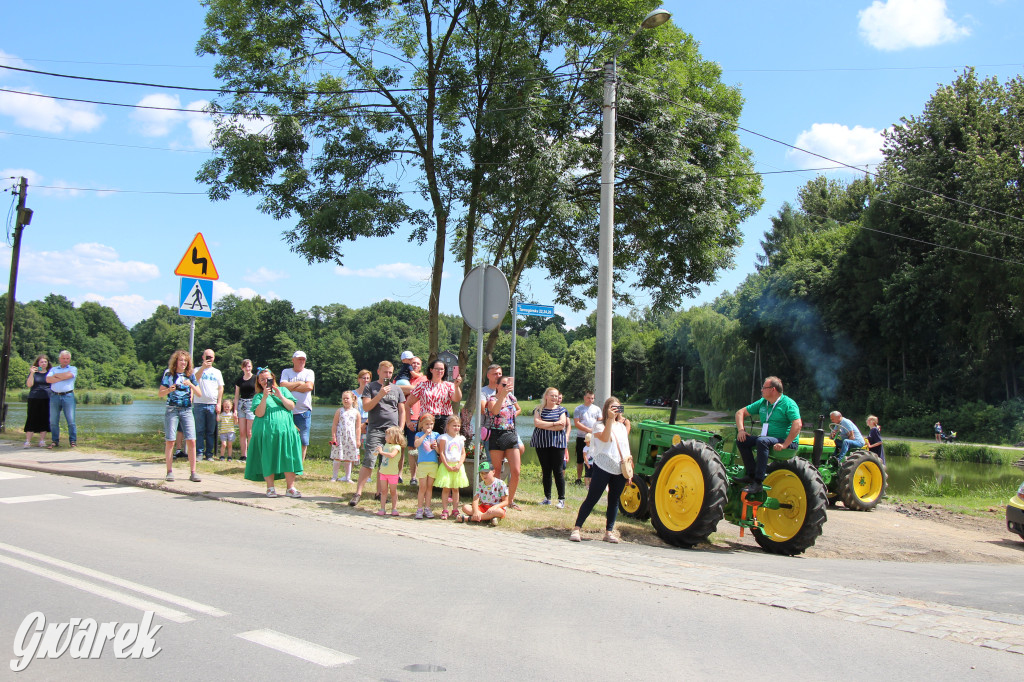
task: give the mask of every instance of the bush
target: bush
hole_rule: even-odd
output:
[[[937,446],[934,450],[934,459],[955,462],[968,462],[990,464],[1000,464],[1011,463],[1019,458],[1017,453],[1003,452],[984,446],[975,446],[963,444],[946,444]]]
[[[999,497],[1008,493],[1005,487],[993,482],[980,483],[973,486],[944,477],[940,480],[924,477],[926,478],[913,478],[911,485],[912,494],[924,497]]]
[[[901,441],[886,441],[884,444],[884,448],[886,457],[901,457],[905,458],[910,456],[910,447],[909,443]]]

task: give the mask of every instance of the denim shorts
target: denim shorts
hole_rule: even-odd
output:
[[[238,402],[237,409],[238,417],[241,419],[247,419],[251,421],[255,419],[255,415],[252,409],[252,399],[242,399],[240,398]]]
[[[311,424],[311,409],[299,414],[293,414],[293,420],[300,433],[301,443],[304,446],[308,446]]]
[[[196,437],[195,423],[193,413],[191,407],[179,407],[167,405],[165,411],[164,420],[165,440],[173,442],[176,438],[176,434],[180,425],[182,431],[185,439],[194,441]]]

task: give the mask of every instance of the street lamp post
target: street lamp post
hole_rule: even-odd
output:
[[[605,64],[604,95],[602,113],[602,154],[600,204],[597,321],[595,377],[595,394],[598,404],[602,404],[611,394],[612,337],[613,264],[614,207],[615,185],[615,143],[617,72],[617,56],[643,29],[654,28],[666,22],[672,15],[666,10],[660,7],[647,15],[631,38],[625,41]]]

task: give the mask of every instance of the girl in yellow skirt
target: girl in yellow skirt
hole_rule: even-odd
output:
[[[439,439],[437,443],[437,451],[440,456],[435,486],[442,488],[442,519],[447,518],[449,514],[448,508],[449,502],[454,501],[450,514],[454,515],[458,513],[460,488],[470,485],[464,467],[466,456],[465,437],[459,434],[461,423],[459,416],[451,415],[445,423],[445,432]]]

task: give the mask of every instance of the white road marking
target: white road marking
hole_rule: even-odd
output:
[[[57,494],[40,494],[42,495],[37,495],[14,497],[0,498],[0,503],[8,504],[12,504],[33,502],[54,500],[63,499],[70,499],[69,497]]]
[[[310,642],[268,629],[250,631],[236,634],[237,637],[244,639],[325,667],[332,667],[356,661],[357,657],[330,649]]]
[[[189,622],[195,619],[182,612],[167,607],[161,604],[145,600],[73,577],[65,575],[2,555],[0,555],[0,563],[23,570],[114,601],[142,611],[150,611],[173,622],[182,623]]]
[[[106,488],[75,491],[77,494],[91,496],[100,496],[122,494],[128,494],[145,492],[145,490],[141,488],[131,487],[125,487],[120,487]]]
[[[0,550],[5,551],[74,572],[158,599],[192,611],[215,617],[222,617],[230,614],[217,608],[124,579],[35,552],[6,544],[0,542]]]
[[[8,472],[0,472],[0,480],[9,480],[25,478],[31,478],[32,476],[24,474]]]

